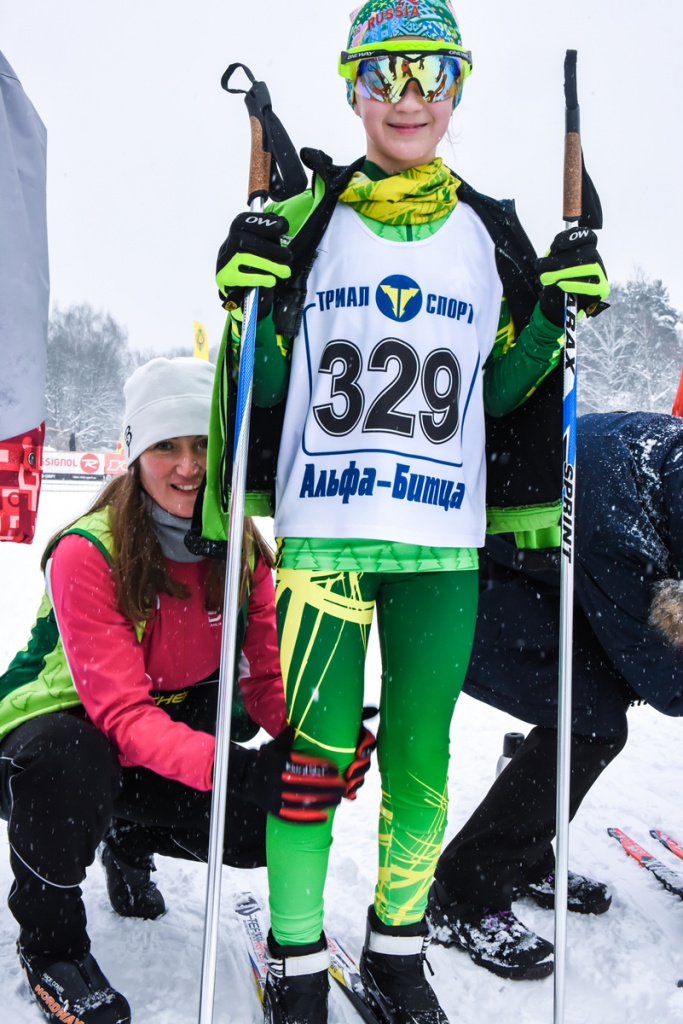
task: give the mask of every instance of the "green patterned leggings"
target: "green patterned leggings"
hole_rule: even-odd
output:
[[[343,772],[353,760],[361,720],[367,640],[376,604],[382,662],[378,760],[383,784],[379,823],[379,870],[374,906],[381,920],[390,926],[413,923],[422,918],[446,823],[450,723],[470,657],[477,609],[478,575],[474,570],[413,573],[371,573],[279,569],[276,596],[280,652],[289,720],[297,727],[295,748],[331,758]],[[323,923],[323,891],[332,836],[332,813],[325,824],[289,823],[270,816],[267,823],[267,851],[272,930],[280,944],[306,944],[318,940]]]

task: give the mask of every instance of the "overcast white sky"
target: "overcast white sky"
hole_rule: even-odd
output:
[[[346,104],[343,81],[335,74],[338,52],[346,45],[350,0],[0,0],[0,46],[48,128],[48,204],[52,300],[62,305],[85,301],[108,311],[128,329],[132,347],[162,350],[192,341],[192,320],[203,321],[215,350],[224,318],[213,285],[214,256],[234,214],[245,206],[248,155],[248,120],[243,101],[220,90],[220,75],[233,60],[247,63],[269,86],[275,109],[298,147],[310,145],[325,149],[340,163],[363,153],[363,129]],[[662,277],[676,306],[683,309],[683,215],[680,201],[683,101],[677,73],[683,47],[683,6],[679,0],[574,0],[570,5],[539,0],[455,0],[464,42],[473,52],[475,66],[441,155],[473,185],[495,197],[514,197],[524,226],[540,251],[561,227],[561,190],[564,120],[563,65],[566,48],[577,48],[583,141],[587,164],[602,196],[605,218],[600,247],[611,279],[624,281],[640,266],[650,277]]]

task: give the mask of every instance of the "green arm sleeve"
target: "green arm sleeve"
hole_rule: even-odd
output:
[[[286,396],[290,365],[290,342],[276,333],[271,312],[257,324],[255,342],[253,390],[253,404],[260,407],[269,407],[281,401]],[[242,310],[236,310],[229,314],[228,329],[230,333],[233,372],[237,374],[242,325]]]
[[[529,323],[516,339],[506,300],[503,299],[497,337],[492,351],[484,366],[484,403],[486,411],[491,416],[500,417],[510,412],[527,399],[559,360],[563,344],[563,332],[543,316],[538,305],[534,309]]]

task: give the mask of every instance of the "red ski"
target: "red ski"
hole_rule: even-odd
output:
[[[608,834],[617,840],[625,851],[628,854],[642,866],[652,873],[657,880],[669,891],[683,899],[683,874],[669,867],[652,855],[644,848],[618,828],[607,828]]]
[[[674,839],[662,831],[655,829],[651,829],[649,833],[663,845],[663,846],[680,859],[683,860],[683,847]]]

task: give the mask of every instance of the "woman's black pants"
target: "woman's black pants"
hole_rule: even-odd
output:
[[[121,768],[114,747],[94,726],[77,713],[57,712],[36,717],[16,728],[0,744],[0,817],[7,819],[11,867],[15,878],[7,902],[20,927],[20,945],[28,952],[38,952],[70,959],[89,949],[85,913],[80,886],[102,840],[112,827],[115,847],[117,835],[125,848],[124,860],[143,863],[151,853],[207,861],[211,792],[201,792],[142,768]],[[224,863],[241,868],[265,865],[265,812],[230,793],[227,800]]]

